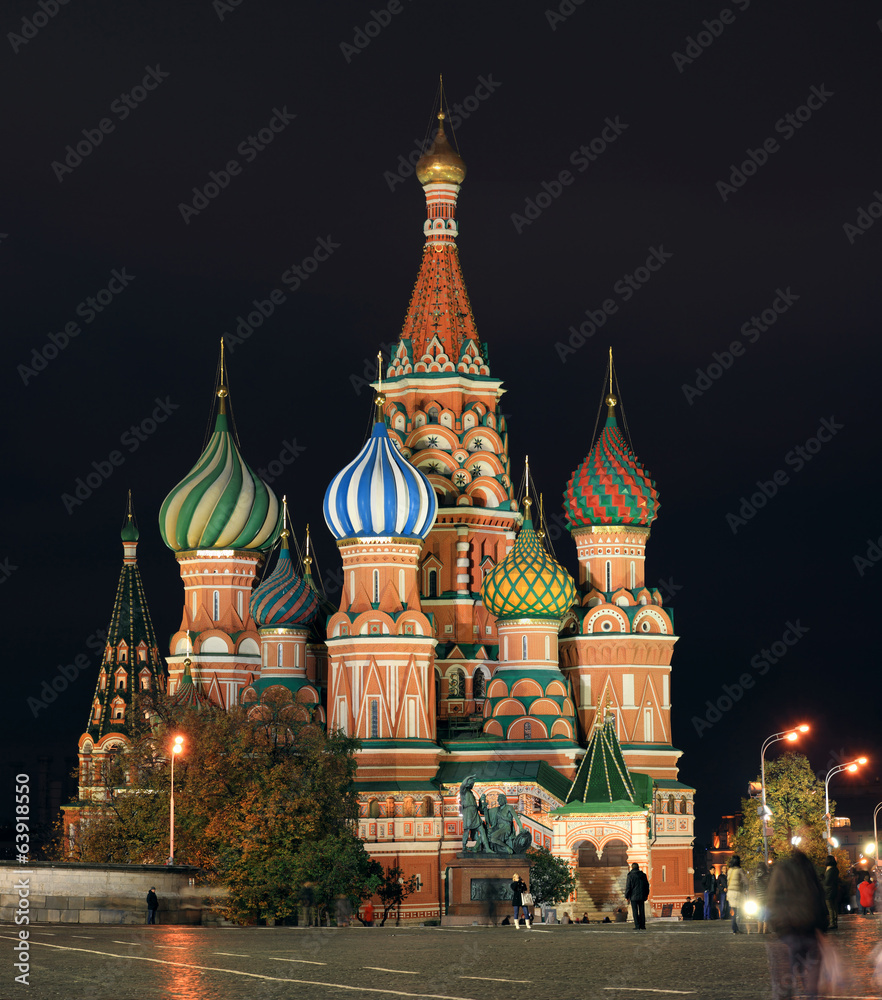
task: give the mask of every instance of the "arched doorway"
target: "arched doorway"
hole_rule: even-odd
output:
[[[615,910],[625,905],[624,892],[628,869],[627,860],[628,845],[622,839],[614,838],[604,843],[600,848],[591,841],[583,841],[574,846],[577,864],[577,880],[576,901],[573,907],[574,915],[580,919],[586,911],[590,920],[602,920],[604,916],[609,916],[611,920],[615,920]]]

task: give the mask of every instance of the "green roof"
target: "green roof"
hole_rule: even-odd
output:
[[[626,801],[633,804],[636,796],[630,773],[627,768],[615,730],[615,718],[610,713],[600,725],[595,725],[588,747],[566,799],[566,803],[576,802],[596,804]]]
[[[436,783],[460,785],[465,778],[475,774],[477,783],[534,782],[563,803],[571,782],[544,760],[520,761],[508,761],[496,759],[491,761],[449,762],[441,764],[435,778]]]
[[[645,812],[646,808],[627,800],[615,800],[610,802],[590,802],[574,801],[551,811],[551,815],[561,815],[578,814],[582,815]]]

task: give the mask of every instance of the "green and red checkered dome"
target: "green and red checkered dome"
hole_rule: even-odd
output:
[[[569,529],[598,525],[624,525],[628,524],[649,526],[656,518],[659,507],[658,492],[648,472],[627,444],[617,424],[612,404],[601,434],[587,456],[572,474],[564,494],[564,507]]]

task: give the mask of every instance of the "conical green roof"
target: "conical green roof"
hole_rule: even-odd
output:
[[[566,799],[566,804],[575,802],[594,803],[608,803],[621,801],[636,803],[636,795],[631,776],[625,763],[620,744],[615,731],[615,718],[610,712],[602,723],[596,723],[588,747]]]

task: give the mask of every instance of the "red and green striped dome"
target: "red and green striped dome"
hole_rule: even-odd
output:
[[[608,418],[600,436],[585,459],[572,474],[564,494],[564,509],[570,530],[596,525],[621,525],[628,524],[649,526],[655,519],[659,508],[658,493],[648,472],[627,444],[616,422],[613,403],[609,404]]]

